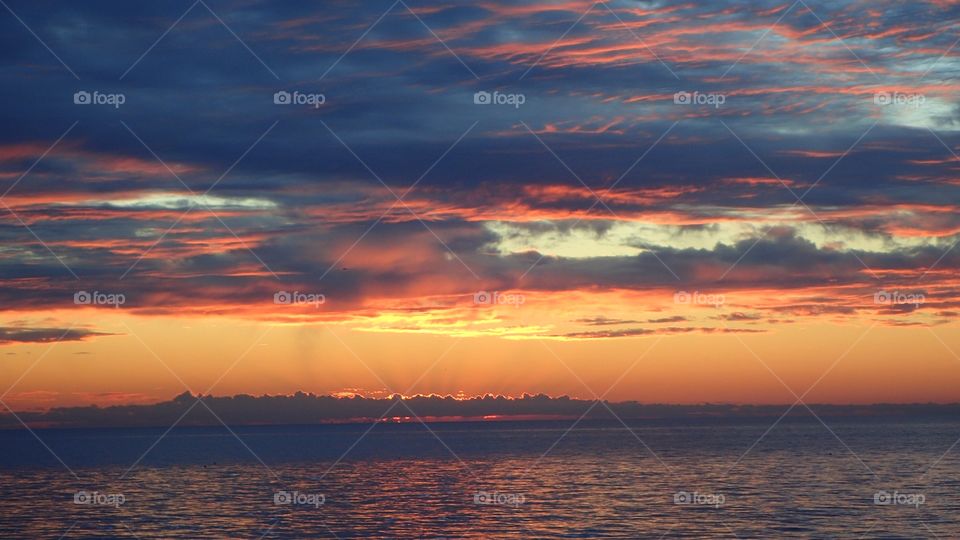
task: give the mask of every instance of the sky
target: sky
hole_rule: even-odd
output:
[[[0,12],[0,384],[0,402],[12,410],[33,411],[61,406],[153,403],[181,394],[267,394],[519,396],[525,393],[659,403],[892,403],[960,401],[960,247],[959,128],[957,2],[752,2],[560,1],[460,2],[413,0],[318,3],[202,0],[145,4],[113,1],[47,4],[10,0]]]

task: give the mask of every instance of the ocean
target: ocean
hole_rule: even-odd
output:
[[[572,421],[410,423],[366,425],[192,427],[120,429],[36,429],[41,442],[27,430],[0,430],[0,538],[751,538],[960,538],[960,444],[960,419],[836,418],[788,418],[768,431],[775,418],[692,420],[583,421],[571,430]]]

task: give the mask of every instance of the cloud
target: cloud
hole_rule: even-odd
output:
[[[652,319],[648,319],[647,322],[653,324],[664,324],[671,323],[686,322],[688,319],[684,316],[676,315],[678,316],[674,316]]]
[[[116,335],[108,333],[79,328],[56,328],[24,327],[19,326],[15,327],[0,327],[0,345],[4,345],[24,343],[45,343],[79,341],[84,341],[96,337]]]
[[[733,313],[725,314],[718,315],[717,318],[722,320],[739,322],[748,321],[756,321],[761,319],[761,316],[758,314],[753,314],[738,312]]]
[[[591,339],[637,337],[651,335],[663,335],[697,333],[760,333],[765,331],[754,329],[726,328],[702,327],[667,327],[665,328],[650,329],[644,328],[632,328],[619,330],[574,332],[563,334],[561,337],[572,339]]]
[[[639,322],[634,320],[617,319],[613,319],[601,316],[599,317],[589,318],[576,320],[575,322],[591,326],[605,326],[629,324]]]
[[[544,296],[585,291],[671,294],[678,290],[713,290],[755,299],[735,308],[743,313],[779,313],[797,317],[851,316],[876,309],[868,299],[877,286],[903,286],[922,278],[931,300],[921,309],[887,309],[881,317],[921,317],[932,308],[948,311],[957,291],[960,186],[950,151],[931,137],[930,127],[952,148],[959,111],[949,103],[960,88],[943,53],[952,45],[949,28],[960,7],[943,1],[918,9],[866,10],[854,3],[795,5],[765,0],[745,9],[702,3],[615,2],[585,14],[591,2],[483,2],[468,6],[428,0],[413,7],[445,45],[398,5],[344,57],[343,52],[390,4],[333,2],[323,6],[244,3],[218,15],[251,49],[242,46],[207,10],[196,8],[166,35],[179,6],[110,2],[53,10],[22,1],[12,8],[82,77],[76,81],[47,51],[30,44],[15,17],[0,18],[1,83],[10,91],[0,108],[7,131],[0,135],[0,187],[12,213],[0,212],[0,304],[8,315],[74,307],[70,299],[78,289],[125,293],[130,314],[231,315],[302,321],[349,321],[398,309],[436,310],[439,317],[454,317],[458,301],[479,290],[520,290]],[[324,294],[328,302],[313,311],[277,308],[271,300],[280,289]],[[70,97],[79,90],[125,93],[126,103],[119,109],[75,105]],[[606,321],[577,313],[587,327],[682,323],[681,315],[648,319],[621,314]],[[320,108],[274,105],[272,95],[279,90],[324,93],[327,102]],[[474,105],[473,93],[481,90],[525,94],[523,108]],[[675,92],[724,95],[723,108],[673,103]],[[23,329],[7,333],[9,341],[50,339]],[[136,64],[127,52],[132,42],[151,50]],[[903,60],[930,68],[921,82]],[[780,306],[755,296],[783,290]],[[903,100],[880,106],[874,101],[879,92]],[[566,332],[533,322],[548,336]],[[644,335],[644,327],[606,333]],[[77,27],[99,39],[77,39]],[[75,118],[81,121],[53,146]]]
[[[416,421],[416,417],[429,421],[462,420],[487,420],[580,418],[614,420],[607,408],[595,406],[595,401],[564,396],[527,395],[517,398],[489,395],[464,399],[438,395],[405,397],[369,398],[361,396],[339,397],[298,393],[291,395],[238,395],[227,397],[201,396],[206,407],[196,405],[198,397],[186,392],[168,401],[158,403],[56,408],[40,412],[25,411],[19,414],[21,420],[34,427],[125,427],[220,426],[222,421],[229,425],[301,425],[350,422],[369,423],[377,421]],[[776,418],[783,414],[783,405],[759,406],[719,404],[685,405],[644,404],[634,401],[606,403],[613,412],[622,419],[670,419],[763,418]],[[949,417],[957,414],[959,405],[810,405],[819,415],[846,416],[900,416]],[[20,429],[21,425],[11,414],[0,414],[0,427]],[[119,395],[101,396],[109,402],[118,400]],[[806,413],[797,411],[795,417],[807,417]]]

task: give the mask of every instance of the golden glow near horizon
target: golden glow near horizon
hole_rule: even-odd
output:
[[[606,317],[589,320],[599,332],[648,328],[649,334],[620,337],[587,338],[566,336],[566,329],[598,311],[585,295],[541,302],[529,297],[522,305],[462,308],[477,311],[474,321],[443,320],[443,316],[411,317],[393,314],[327,323],[291,323],[222,317],[131,316],[119,310],[97,309],[97,331],[108,334],[84,341],[9,345],[4,348],[3,379],[11,382],[23,376],[4,399],[16,409],[42,409],[55,406],[157,402],[187,390],[212,395],[352,392],[366,395],[415,394],[464,395],[542,393],[591,399],[599,395],[613,401],[632,400],[648,403],[791,403],[809,390],[805,403],[956,402],[960,361],[951,350],[960,350],[960,337],[954,324],[931,327],[890,325],[868,318],[838,317],[830,321],[812,319],[773,325],[727,307],[654,304],[647,298],[647,310],[635,306],[644,299],[625,298],[618,309],[605,309]],[[78,313],[51,313],[54,318]]]

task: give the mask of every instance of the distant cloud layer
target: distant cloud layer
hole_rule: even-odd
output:
[[[266,396],[200,397],[185,393],[169,401],[147,405],[121,405],[106,407],[84,407],[56,408],[46,412],[21,412],[18,419],[8,414],[0,414],[0,427],[19,428],[21,420],[34,427],[147,427],[233,425],[282,425],[360,422],[395,422],[534,419],[615,419],[614,414],[623,419],[660,419],[717,421],[738,418],[775,418],[783,415],[784,406],[702,405],[662,405],[631,402],[611,403],[541,395],[510,398],[499,396],[458,399],[448,396],[425,396],[377,398],[352,397],[342,398],[299,393],[291,396]],[[818,415],[835,416],[955,416],[960,410],[959,405],[862,405],[858,406],[812,405]],[[808,417],[808,412],[797,409],[793,416]]]

